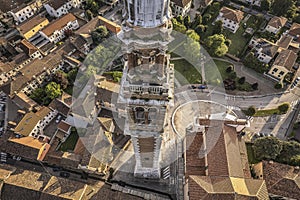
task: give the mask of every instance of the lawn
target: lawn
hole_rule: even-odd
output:
[[[250,143],[246,143],[247,154],[248,156],[248,160],[250,164],[255,164],[261,162],[255,158],[254,153],[252,146],[252,144]]]
[[[77,133],[76,128],[74,131],[73,127],[71,133],[64,143],[62,143],[59,149],[59,150],[64,152],[69,151],[73,151],[76,145],[79,138],[78,134]]]
[[[279,114],[281,113],[279,112],[278,108],[275,108],[273,109],[260,110],[256,111],[256,112],[254,116],[257,117],[262,117],[274,115]]]
[[[172,60],[171,63],[174,64],[175,72],[175,77],[182,85],[193,84],[201,83],[202,78],[200,73],[201,69],[197,69],[191,64],[187,61],[183,59],[179,59],[181,60]]]
[[[241,56],[241,55],[244,51],[245,48],[251,39],[252,38],[246,35],[247,36],[242,35],[245,33],[246,28],[247,28],[251,26],[255,22],[255,18],[256,17],[252,16],[247,20],[245,29],[243,25],[243,20],[240,24],[240,26],[236,33],[233,33],[225,29],[224,34],[226,37],[232,41],[232,43],[229,49],[228,53],[233,55],[237,57]]]

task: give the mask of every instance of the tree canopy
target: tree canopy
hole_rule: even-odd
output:
[[[216,34],[212,36],[209,36],[205,41],[205,45],[207,46],[208,50],[212,55],[220,57],[224,56],[228,51],[228,48],[225,43],[226,39],[224,35],[220,34]]]
[[[271,8],[273,13],[278,16],[286,15],[287,14],[289,10],[293,8],[294,2],[293,0],[274,0],[272,5]]]
[[[265,160],[263,159],[270,160],[275,160],[276,158],[280,153],[283,147],[281,141],[275,137],[262,137],[264,138],[259,138],[255,140],[253,147],[254,152],[255,156],[258,160]]]
[[[109,33],[106,27],[104,26],[100,26],[95,30],[94,30],[91,34],[93,41],[97,44],[101,43],[104,38],[108,38],[107,37]]]
[[[198,42],[200,41],[200,36],[193,30],[191,29],[186,32],[187,36]]]
[[[54,82],[51,82],[46,86],[45,90],[47,97],[51,99],[55,99],[56,98],[62,94],[62,91],[60,85]]]

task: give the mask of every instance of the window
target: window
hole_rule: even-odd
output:
[[[282,76],[283,74],[284,76],[284,72],[282,70],[279,74]]]
[[[278,70],[279,69],[275,68],[274,67],[273,72],[277,72]]]

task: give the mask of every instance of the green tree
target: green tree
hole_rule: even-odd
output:
[[[189,28],[191,24],[191,20],[189,15],[186,15],[184,18],[184,24],[187,29]]]
[[[92,0],[87,0],[86,3],[86,8],[87,10],[91,10],[91,12],[92,12],[97,15],[98,15],[99,6],[96,1]]]
[[[210,36],[205,40],[205,44],[208,48],[210,50],[208,50],[212,55],[220,57],[224,56],[228,51],[228,48],[225,43],[226,40],[224,35],[220,34],[216,34],[212,36]]]
[[[184,51],[185,56],[184,57],[188,59],[188,61],[192,62],[196,64],[199,63],[200,57],[200,46],[199,42],[197,42],[191,39],[187,39],[187,42],[183,45]]]
[[[238,83],[240,84],[244,84],[246,79],[245,77],[241,77],[240,79],[239,77]]]
[[[62,94],[62,91],[60,85],[54,82],[50,82],[47,86],[46,85],[45,92],[48,98],[52,100],[53,99],[57,98],[58,97]]]
[[[253,90],[257,90],[258,88],[258,83],[256,82],[257,83],[253,83],[252,86],[251,86]]]
[[[278,82],[277,82],[274,87],[276,89],[282,89],[282,84]]]
[[[250,106],[247,110],[246,113],[248,116],[252,116],[255,115],[256,111],[256,108],[254,106]]]
[[[269,11],[271,7],[271,0],[262,0],[261,3],[261,9],[267,11]]]
[[[182,15],[178,15],[176,18],[177,22],[181,24],[183,24],[183,19]]]
[[[288,110],[290,106],[288,103],[284,103],[284,104],[278,106],[278,111],[279,109],[280,113],[286,113]]]
[[[290,10],[294,4],[294,1],[292,0],[274,0],[274,1],[271,7],[272,8],[272,12],[276,15],[279,16],[286,15],[289,9]]]
[[[194,29],[198,26],[202,24],[202,16],[199,14],[197,14],[194,20],[191,25],[191,28]]]
[[[54,82],[55,82],[60,85],[62,89],[66,89],[68,87],[69,83],[68,79],[67,78],[67,74],[64,72],[60,70],[59,70],[56,72],[55,73],[52,78]]]
[[[200,41],[200,36],[193,30],[188,30],[186,33],[188,37],[189,37],[198,42]]]
[[[215,22],[213,26],[213,34],[221,34],[223,31],[223,22],[219,20]]]
[[[88,20],[91,20],[93,17],[93,12],[92,14],[91,10],[87,10],[86,13]]]
[[[208,22],[212,19],[212,15],[207,13],[205,14],[204,14],[203,18],[203,22],[204,24],[208,24]]]
[[[203,25],[199,25],[195,28],[195,32],[199,35],[201,36],[206,30],[206,27]]]
[[[37,103],[42,104],[43,104],[44,100],[44,99],[46,96],[45,90],[41,88],[38,88],[36,89],[31,93],[30,98],[37,102]]]
[[[109,33],[106,27],[104,26],[99,26],[96,30],[91,33],[92,38],[95,43],[98,44],[102,42],[105,37],[106,39]]]
[[[173,30],[181,33],[185,33],[187,29],[184,25],[180,23],[174,18],[172,18],[173,28]]]
[[[253,148],[256,159],[261,160],[265,160],[263,159],[270,160],[275,160],[280,153],[281,153],[283,146],[281,141],[275,137],[262,137],[264,138],[259,138],[254,141]]]
[[[67,80],[68,78],[69,83],[73,84],[77,76],[78,70],[78,69],[75,68],[75,69],[70,70],[67,75]]]

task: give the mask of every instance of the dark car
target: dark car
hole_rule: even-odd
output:
[[[206,89],[208,87],[204,85],[200,85],[199,87],[198,85],[198,89]]]
[[[53,172],[61,171],[63,169],[59,167],[55,167],[51,170],[53,170]]]
[[[196,89],[197,87],[193,85],[191,85],[191,89]]]
[[[60,172],[59,176],[60,175],[62,177],[66,178],[70,177],[70,173],[66,172]]]

